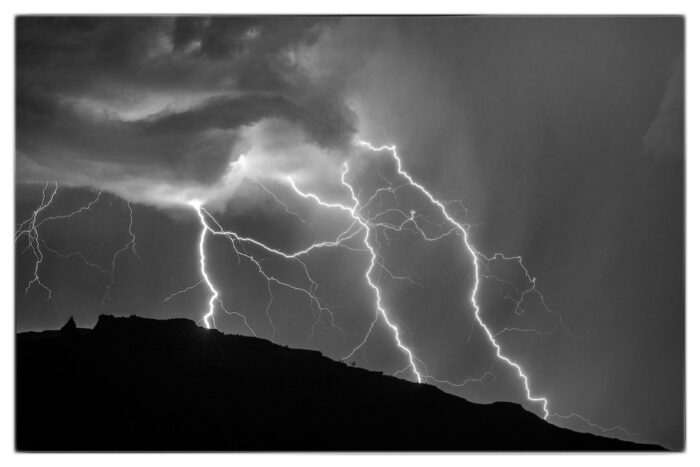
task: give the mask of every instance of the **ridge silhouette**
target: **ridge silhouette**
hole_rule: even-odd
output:
[[[158,320],[135,317],[123,318],[101,315],[93,330],[76,329],[72,319],[59,331],[31,332],[17,334],[16,445],[20,451],[118,451],[193,451],[314,451],[432,451],[663,450],[659,446],[639,444],[557,428],[514,403],[476,404],[443,392],[434,386],[409,382],[325,358],[320,352],[288,348],[257,338],[225,334],[199,327],[187,319]]]

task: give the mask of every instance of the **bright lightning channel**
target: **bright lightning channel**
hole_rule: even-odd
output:
[[[197,202],[193,202],[192,205],[200,219],[202,226],[202,230],[200,236],[199,246],[200,266],[200,271],[202,279],[207,286],[211,293],[208,303],[208,310],[203,319],[204,324],[208,329],[211,328],[210,321],[215,327],[214,314],[214,305],[219,296],[219,293],[213,285],[207,273],[206,264],[205,245],[206,235],[209,229],[204,218],[201,205]]]
[[[561,315],[550,309],[536,284],[536,279],[525,266],[521,256],[506,256],[501,253],[497,253],[489,257],[478,251],[469,240],[468,229],[448,213],[447,204],[439,201],[425,187],[414,180],[404,169],[395,145],[387,145],[376,147],[366,141],[358,141],[359,145],[374,152],[389,151],[395,161],[398,173],[405,179],[406,183],[420,191],[433,205],[439,209],[446,220],[452,227],[446,234],[431,238],[415,223],[415,212],[411,211],[410,218],[400,211],[407,219],[397,229],[385,224],[377,224],[395,230],[399,230],[410,221],[426,241],[433,241],[444,237],[455,230],[461,235],[465,247],[471,258],[474,270],[474,281],[471,287],[470,301],[474,312],[474,317],[487,336],[499,359],[514,369],[523,383],[527,399],[531,402],[541,404],[545,419],[552,418],[562,420],[577,419],[604,434],[617,431],[633,438],[636,434],[619,425],[608,428],[592,422],[587,418],[575,413],[563,415],[549,411],[547,398],[543,396],[533,396],[530,388],[529,379],[522,367],[511,358],[505,355],[496,337],[505,332],[530,332],[540,335],[550,335],[560,328],[569,335],[575,337],[564,324]],[[547,312],[557,316],[557,322],[550,330],[544,331],[507,327],[495,333],[491,331],[481,317],[477,299],[480,285],[479,277],[496,280],[509,286],[516,294],[516,298],[509,294],[505,297],[514,303],[514,312],[519,315],[524,313],[523,303],[527,295],[535,293]],[[495,261],[514,261],[524,273],[531,286],[522,292],[513,282],[502,279],[490,270],[489,264]],[[487,376],[496,377],[490,369],[479,378],[465,378],[463,382],[456,383],[445,380],[440,380],[428,375],[426,379],[456,387],[461,387],[467,383],[483,381]],[[382,188],[375,193],[367,204],[378,195],[379,191],[388,191],[395,195],[396,190],[407,184],[392,188],[390,183],[388,188]],[[485,268],[486,274],[481,273],[480,264]],[[368,330],[368,335],[374,325],[374,321]],[[460,202],[460,207],[466,210]]]
[[[480,261],[484,256],[473,247],[469,240],[469,236],[465,228],[449,214],[445,205],[434,197],[424,186],[416,182],[403,168],[402,163],[395,146],[386,146],[376,147],[366,141],[359,141],[360,145],[375,152],[390,151],[396,163],[398,173],[404,177],[410,184],[424,194],[442,213],[445,219],[459,231],[465,246],[471,257],[474,269],[474,282],[471,287],[471,294],[470,299],[474,312],[475,319],[484,331],[492,346],[496,352],[496,356],[515,370],[523,383],[527,399],[531,402],[541,404],[545,419],[549,416],[548,401],[544,396],[533,396],[530,386],[528,377],[523,370],[521,366],[512,359],[504,354],[502,349],[491,331],[480,316],[480,309],[477,299],[479,289]]]
[[[369,223],[360,216],[358,212],[360,206],[360,202],[355,193],[351,185],[347,182],[346,177],[350,167],[345,163],[341,178],[342,183],[348,190],[351,195],[353,202],[352,207],[337,203],[328,203],[323,201],[315,194],[302,192],[290,177],[288,180],[296,193],[303,197],[312,199],[322,206],[329,208],[334,208],[341,209],[349,213],[355,221],[363,227],[365,233],[363,239],[364,244],[367,250],[370,254],[370,263],[365,275],[368,285],[373,289],[375,297],[375,306],[376,312],[375,319],[372,323],[373,328],[380,314],[386,325],[392,330],[397,347],[406,355],[409,361],[409,365],[418,382],[422,382],[423,379],[417,367],[416,363],[417,359],[412,352],[401,340],[399,329],[391,320],[382,302],[381,292],[379,287],[374,281],[372,277],[375,269],[378,264],[378,255],[370,240],[371,229]],[[363,341],[348,354],[343,360],[350,358],[355,352],[365,344],[369,334],[369,332]]]
[[[312,338],[315,327],[321,322],[323,312],[330,316],[330,326],[342,333],[347,333],[335,323],[335,318],[333,313],[316,294],[318,284],[312,279],[307,266],[300,257],[307,254],[316,249],[334,246],[343,246],[342,243],[355,236],[351,226],[338,236],[335,241],[317,243],[305,249],[292,253],[287,253],[269,246],[255,239],[242,236],[235,232],[225,230],[217,220],[198,202],[189,203],[196,212],[202,227],[199,244],[200,272],[201,277],[211,293],[207,311],[202,320],[207,328],[215,327],[214,319],[216,308],[216,302],[227,314],[237,316],[243,320],[246,327],[252,334],[256,335],[243,314],[229,311],[225,309],[219,293],[207,274],[205,243],[207,234],[224,237],[228,239],[237,258],[244,257],[256,268],[258,273],[266,282],[269,298],[265,313],[272,330],[273,340],[277,331],[270,313],[270,308],[274,298],[273,286],[278,286],[303,295],[309,299],[312,313],[316,320],[313,325],[308,340]],[[245,245],[256,247],[282,258],[293,261],[301,266],[308,284],[308,288],[304,288],[285,281],[266,271],[260,259],[246,249]],[[195,287],[197,284],[170,295],[166,300]]]

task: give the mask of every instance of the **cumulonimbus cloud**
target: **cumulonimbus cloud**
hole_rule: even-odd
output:
[[[293,134],[288,150],[298,165],[317,163],[321,152],[333,160],[347,148],[355,131],[355,114],[346,106],[344,80],[314,71],[313,46],[334,24],[325,18],[190,17],[168,18],[68,18],[24,17],[17,20],[17,182],[56,179],[61,183],[107,189],[130,200],[157,205],[178,204],[190,196],[204,197],[230,195],[235,184],[232,178],[241,152],[255,147],[261,160],[267,156],[259,149],[270,145],[260,140],[273,137],[270,131]],[[311,155],[308,162],[299,157],[301,146]],[[264,175],[261,161],[257,165],[257,173]],[[287,163],[290,172],[302,170]],[[232,185],[223,190],[222,182]]]

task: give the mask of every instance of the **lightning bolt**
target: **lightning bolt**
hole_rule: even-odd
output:
[[[199,244],[200,266],[200,272],[202,277],[202,281],[206,284],[211,294],[208,303],[208,311],[203,317],[203,322],[208,329],[211,328],[210,321],[215,327],[214,314],[215,308],[214,304],[218,298],[219,294],[209,278],[206,267],[205,242],[207,232],[210,230],[204,218],[201,205],[193,201],[192,205],[200,219],[202,227]]]
[[[566,420],[576,419],[586,424],[590,427],[596,430],[602,434],[607,434],[613,432],[619,432],[623,433],[629,437],[637,437],[639,434],[631,432],[624,427],[620,425],[616,425],[612,427],[605,427],[601,425],[594,423],[588,419],[578,414],[574,413],[567,415],[560,415],[556,413],[551,413],[550,417],[557,419]]]
[[[112,258],[109,278],[110,279],[102,299],[102,304],[105,305],[111,298],[111,289],[115,281],[114,277],[118,258],[121,254],[129,250],[140,260],[140,256],[136,250],[136,237],[133,231],[133,212],[130,202],[126,203],[129,213],[129,221],[128,230],[129,238],[125,244],[118,250],[114,254]]]
[[[34,284],[44,289],[47,293],[47,301],[52,297],[52,291],[41,280],[39,274],[39,268],[43,261],[44,257],[41,247],[39,231],[38,232],[37,220],[40,214],[52,203],[58,189],[58,183],[54,181],[55,187],[47,200],[46,194],[49,184],[47,181],[42,191],[42,197],[39,205],[28,219],[21,223],[15,236],[15,241],[19,240],[22,236],[26,236],[28,241],[28,247],[24,250],[31,249],[35,259],[33,277],[27,285],[25,289],[25,296]]]
[[[470,299],[476,321],[483,330],[495,351],[497,357],[515,370],[523,385],[527,399],[531,402],[541,405],[545,419],[549,416],[548,405],[548,399],[542,396],[534,396],[531,391],[529,379],[521,366],[503,352],[502,348],[495,338],[493,333],[488,327],[481,317],[481,310],[477,298],[479,290],[480,264],[481,260],[487,258],[475,249],[469,240],[468,232],[463,225],[450,215],[445,204],[434,197],[425,187],[414,180],[403,168],[402,163],[395,146],[386,146],[376,147],[366,141],[359,141],[360,145],[375,152],[389,151],[393,157],[399,174],[413,187],[422,193],[433,205],[439,209],[444,217],[459,233],[466,249],[471,258],[474,270],[474,282],[471,286]]]
[[[615,431],[621,432],[632,437],[637,435],[619,425],[608,428],[592,422],[587,418],[575,413],[564,415],[552,412],[548,408],[549,401],[546,397],[533,395],[530,385],[530,381],[522,366],[511,357],[507,356],[496,339],[501,334],[508,332],[531,332],[541,335],[548,335],[560,328],[570,336],[574,336],[565,326],[561,316],[548,306],[541,291],[537,288],[536,279],[525,266],[521,256],[507,256],[501,253],[488,256],[477,250],[469,240],[469,227],[461,223],[448,211],[447,207],[450,203],[441,202],[421,184],[405,171],[395,145],[387,145],[376,147],[365,141],[358,141],[359,145],[374,152],[389,152],[394,160],[397,171],[406,182],[394,188],[387,180],[389,187],[379,188],[366,204],[377,198],[380,192],[388,192],[395,196],[397,190],[408,185],[419,191],[441,212],[443,217],[451,227],[447,232],[436,237],[429,237],[416,223],[415,211],[411,211],[409,217],[399,210],[406,220],[396,227],[385,224],[377,225],[399,232],[410,223],[422,236],[425,241],[434,241],[442,239],[454,231],[460,236],[473,265],[474,281],[471,285],[470,301],[474,314],[474,318],[487,337],[498,359],[514,370],[522,382],[526,398],[531,402],[540,405],[545,419],[552,418],[562,420],[576,419],[585,423],[591,428],[604,434]],[[524,314],[523,302],[528,295],[535,294],[547,312],[556,316],[557,320],[553,328],[547,331],[507,327],[497,332],[493,332],[482,319],[478,298],[481,277],[487,279],[494,279],[512,288],[506,298],[514,303],[514,312],[519,315]],[[505,280],[492,272],[489,265],[495,261],[516,262],[518,266],[525,276],[530,285],[526,290],[520,290],[513,282]],[[426,375],[425,379],[459,388],[470,382],[480,382],[489,376],[496,378],[490,369],[479,378],[465,378],[460,384]],[[361,345],[365,343],[377,320],[372,323]],[[466,209],[459,201],[459,205],[466,213]],[[397,211],[389,209],[382,212]]]
[[[69,219],[92,210],[102,197],[104,191],[99,191],[94,199],[85,205],[65,214],[41,217],[45,210],[53,203],[60,187],[56,181],[52,183],[47,181],[42,190],[42,198],[37,207],[27,219],[20,223],[15,235],[16,242],[25,237],[28,243],[22,254],[31,249],[34,259],[33,276],[25,288],[25,296],[34,285],[47,291],[47,301],[52,298],[52,290],[40,278],[40,268],[44,259],[44,251],[48,252],[61,259],[77,258],[86,266],[95,270],[99,273],[108,277],[108,282],[103,299],[103,304],[109,295],[110,289],[114,282],[114,275],[116,268],[116,261],[120,254],[130,248],[134,254],[138,257],[135,247],[135,236],[133,232],[133,214],[131,206],[127,201],[129,212],[129,239],[125,245],[113,255],[112,266],[109,270],[89,260],[79,251],[64,253],[49,246],[45,240],[41,237],[39,228],[45,224]],[[52,190],[48,187],[53,184]]]
[[[455,388],[460,388],[465,386],[469,383],[483,383],[488,379],[495,380],[496,376],[493,372],[493,366],[485,372],[478,378],[470,377],[466,377],[460,382],[455,383],[449,380],[439,379],[429,375],[426,375],[426,379],[430,380],[436,383],[446,384]]]
[[[291,253],[287,253],[269,246],[255,239],[242,236],[235,232],[225,230],[217,220],[198,201],[191,204],[197,214],[202,227],[199,246],[200,272],[202,279],[209,289],[211,294],[207,311],[202,319],[206,327],[210,328],[215,325],[214,317],[217,303],[228,314],[237,316],[241,318],[250,332],[255,335],[243,314],[226,310],[215,287],[206,272],[206,260],[205,241],[208,233],[217,236],[222,236],[228,239],[237,258],[244,258],[254,265],[258,273],[266,282],[269,298],[265,312],[272,330],[273,340],[277,331],[270,313],[270,308],[274,299],[273,286],[278,286],[306,296],[310,302],[312,313],[316,320],[312,326],[308,341],[312,338],[315,327],[321,322],[323,312],[330,316],[331,327],[346,335],[345,331],[336,324],[334,314],[316,294],[318,285],[310,275],[307,265],[300,257],[308,254],[315,249],[339,245],[353,237],[354,233],[350,232],[352,225],[337,237],[335,241],[314,244],[307,248]],[[306,289],[283,280],[268,272],[262,264],[262,260],[250,253],[246,246],[261,249],[266,252],[285,259],[293,261],[301,266],[308,284]],[[184,289],[168,296],[172,297],[188,290]]]
[[[280,200],[274,192],[273,192],[258,179],[256,177],[255,183],[264,191],[284,210],[286,214],[296,217],[297,219],[308,227],[310,227],[308,221],[297,212],[290,209],[287,204]]]
[[[347,182],[346,177],[350,167],[345,162],[341,178],[342,184],[347,188],[353,201],[353,206],[349,206],[338,203],[323,202],[316,194],[306,193],[300,190],[291,178],[287,178],[295,192],[303,197],[312,199],[320,205],[329,208],[340,209],[347,212],[364,230],[363,242],[370,255],[370,262],[365,274],[368,285],[374,291],[376,312],[375,318],[364,340],[342,359],[347,360],[365,344],[380,315],[385,324],[392,330],[396,345],[407,357],[412,371],[418,382],[422,382],[422,377],[417,367],[416,361],[418,360],[413,353],[402,341],[398,327],[391,320],[383,304],[380,289],[373,279],[373,273],[378,265],[379,257],[371,241],[370,236],[372,231],[369,222],[363,219],[358,212],[360,203],[351,184]]]
[[[164,299],[163,302],[166,303],[173,299],[177,296],[188,292],[192,290],[200,285],[206,281],[204,279],[200,279],[198,282],[181,290],[179,290],[171,294]]]

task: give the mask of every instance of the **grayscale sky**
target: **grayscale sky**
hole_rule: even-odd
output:
[[[211,291],[201,281],[199,245],[202,225],[190,202],[200,202],[226,229],[289,253],[336,237],[353,223],[346,212],[323,207],[295,193],[289,182],[330,202],[353,204],[340,179],[345,162],[349,166],[347,179],[362,204],[388,182],[399,189],[379,195],[363,214],[396,226],[413,209],[420,219],[400,233],[377,226],[368,238],[382,259],[371,275],[382,291],[382,301],[404,344],[416,355],[427,382],[476,402],[510,399],[541,415],[541,405],[528,401],[514,369],[498,359],[468,300],[477,276],[463,241],[429,200],[399,175],[390,151],[372,152],[357,142],[396,145],[405,171],[446,205],[450,214],[467,228],[470,243],[487,258],[499,252],[524,261],[496,259],[481,263],[478,296],[481,317],[509,357],[523,367],[534,395],[546,397],[556,425],[619,437],[678,448],[684,445],[684,26],[681,17],[326,17],[62,18],[21,17],[17,19],[16,202],[18,227],[58,185],[54,199],[37,220],[66,215],[100,197],[91,207],[69,218],[45,220],[33,245],[27,233],[17,238],[17,330],[57,329],[72,315],[80,326],[93,326],[101,313],[202,320]],[[209,276],[229,314],[217,307],[215,325],[224,332],[249,334],[240,314],[258,336],[286,345],[317,349],[338,360],[362,343],[376,316],[374,296],[365,276],[370,260],[359,233],[340,248],[321,248],[295,262],[247,244],[238,256],[227,238],[209,234],[204,245]],[[378,319],[364,345],[348,360],[414,380],[390,327]],[[267,273],[303,291],[311,287],[327,309],[319,309],[304,292],[266,281],[245,254],[258,258]],[[538,286],[516,307],[519,294],[531,287],[526,271]],[[417,228],[432,236],[446,235],[438,241],[424,241]],[[35,270],[48,291],[32,281]],[[192,288],[165,301],[172,292]]]

